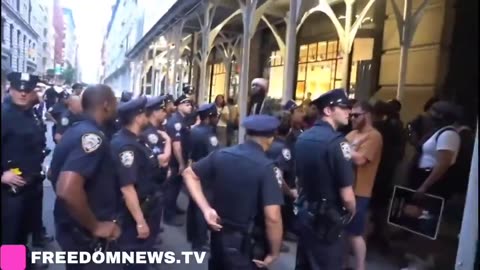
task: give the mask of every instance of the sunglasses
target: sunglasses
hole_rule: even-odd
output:
[[[366,113],[351,113],[350,116],[352,118],[357,118],[365,114]]]

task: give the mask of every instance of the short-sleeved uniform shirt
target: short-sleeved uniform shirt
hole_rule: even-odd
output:
[[[291,149],[285,140],[279,138],[275,138],[270,148],[266,153],[267,157],[273,160],[276,166],[282,171],[283,177],[286,182],[290,187],[294,186],[295,182],[294,161],[293,163],[292,153]]]
[[[328,200],[338,204],[338,208],[342,206],[339,194],[339,189],[353,185],[354,177],[354,170],[351,158],[351,152],[349,144],[341,133],[335,131],[331,125],[323,121],[317,121],[312,127],[301,134],[295,144],[296,174],[299,180],[301,194],[306,196],[307,201],[312,202],[317,202],[322,199]]]
[[[1,127],[2,157],[2,171],[12,168],[19,168],[24,177],[39,174],[42,170],[42,165],[44,157],[45,137],[43,123],[34,112],[32,108],[25,110],[11,102],[2,103]]]
[[[168,134],[172,140],[172,142],[180,142],[182,147],[182,151],[183,157],[186,163],[188,158],[188,154],[190,151],[190,127],[187,122],[187,119],[178,112],[176,112],[169,118],[166,125],[166,129]],[[179,164],[174,155],[172,156],[171,163],[171,167],[175,169],[179,167]]]
[[[56,103],[48,110],[48,111],[53,118],[58,122],[56,123],[60,123],[61,119],[61,116],[65,114],[68,110],[68,109],[64,103],[62,102],[64,101],[60,101]]]
[[[124,128],[122,128],[119,132],[114,135],[111,142],[111,149],[114,162],[114,167],[118,177],[120,187],[124,187],[130,185],[134,185],[140,200],[156,191],[156,186],[152,178],[155,168],[156,158],[148,147],[144,143],[139,136]]]
[[[352,131],[345,137],[350,144],[359,144],[356,147],[358,153],[367,159],[367,163],[361,166],[357,166],[355,174],[356,174],[354,188],[355,195],[370,198],[376,177],[379,164],[380,164],[382,152],[383,142],[382,136],[375,128],[371,128],[360,133],[357,129]]]
[[[245,230],[251,225],[259,211],[263,211],[263,207],[273,205],[283,205],[283,197],[280,186],[281,184],[281,175],[279,175],[279,169],[274,166],[273,161],[267,158],[261,146],[251,141],[248,141],[242,144],[227,148],[217,150],[192,165],[192,169],[202,182],[209,181],[212,190],[212,206],[217,212],[222,219],[224,226],[232,225],[241,230]]]
[[[67,110],[67,111],[63,113],[58,124],[56,129],[56,133],[63,135],[67,129],[73,125],[75,123],[82,120],[83,116],[80,114],[75,114],[69,110]]]
[[[121,198],[115,175],[110,149],[110,145],[101,127],[90,117],[75,124],[65,132],[61,141],[55,147],[50,167],[51,171],[51,179],[54,189],[55,189],[60,173],[69,171],[74,172],[82,176],[85,180],[85,190],[89,205],[98,220],[103,221],[112,220],[118,218],[118,211],[121,204]],[[69,213],[63,202],[57,198],[55,202],[54,215],[56,224],[79,225]]]
[[[153,125],[149,124],[144,130],[141,135],[142,141],[146,143],[146,144],[150,149],[155,157],[164,153],[165,144],[165,140],[162,138],[158,132],[158,128],[154,127]],[[169,168],[162,168],[157,166],[153,173],[154,179],[160,184],[164,182]]]
[[[190,157],[194,163],[195,162],[206,156],[210,153],[218,149],[219,148],[219,144],[213,127],[209,125],[201,124],[193,128],[190,135],[191,143],[190,142],[191,148]]]

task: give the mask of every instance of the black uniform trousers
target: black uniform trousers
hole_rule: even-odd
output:
[[[66,252],[73,251],[88,251],[92,252],[90,242],[85,241],[85,238],[79,237],[79,233],[73,231],[73,227],[71,225],[63,224],[56,224],[56,239],[61,249]],[[99,265],[99,264],[90,263],[88,264],[66,264],[64,269],[68,270],[119,270],[123,269],[123,265],[103,264]],[[114,251],[116,250],[111,248],[107,251]],[[113,245],[110,246],[114,247]]]
[[[33,186],[24,187],[20,193],[14,194],[11,193],[6,185],[2,185],[1,196],[2,206],[2,244],[22,244],[26,245],[28,240],[28,234],[32,231],[34,223],[35,208],[33,207],[37,204],[35,190]]]
[[[32,209],[33,214],[32,219],[33,224],[32,225],[32,240],[41,240],[41,239],[45,232],[45,228],[43,225],[43,193],[44,195],[43,188],[43,180],[35,184],[34,191],[34,195],[33,193],[35,203],[32,205],[33,211]]]
[[[209,270],[254,270],[258,269],[252,261],[252,249],[249,244],[250,240],[248,235],[239,232],[231,231],[226,227],[224,227],[221,232],[211,232],[211,254],[209,262]]]
[[[165,192],[165,199],[164,220],[170,221],[174,219],[176,215],[177,205],[177,199],[180,192],[182,186],[183,178],[181,174],[178,174],[178,168],[174,168],[176,169],[172,169],[172,175],[168,181]]]
[[[307,216],[308,212],[304,211],[300,211],[296,217],[295,222],[295,227],[298,237],[298,241],[295,270],[339,270],[343,267],[342,263],[344,258],[344,239],[340,238],[332,242],[325,242],[317,237],[310,223],[310,218]]]
[[[202,212],[190,196],[187,212],[187,225],[186,223],[187,231],[187,240],[192,243],[192,248],[199,248],[208,243],[208,226],[206,222]],[[207,194],[207,198],[209,197]]]

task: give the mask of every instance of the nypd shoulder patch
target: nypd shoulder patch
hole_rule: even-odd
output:
[[[351,154],[351,150],[350,146],[347,142],[343,142],[341,143],[340,144],[341,150],[343,155],[346,160],[350,160],[352,156]]]
[[[180,131],[182,128],[182,124],[180,123],[176,123],[175,122],[174,127],[176,131]]]
[[[215,147],[218,145],[218,140],[216,136],[212,136],[211,138],[210,136],[210,144]]]
[[[284,148],[282,151],[282,156],[283,156],[285,160],[289,161],[291,158],[291,153],[289,149],[288,148]]]
[[[280,187],[282,186],[283,182],[283,177],[282,172],[278,167],[274,167],[274,170],[275,176]]]
[[[61,123],[63,126],[67,126],[69,123],[69,119],[66,117],[62,117],[61,122]]]
[[[157,144],[159,139],[157,135],[153,134],[149,134],[147,138],[150,143],[153,144]]]
[[[98,135],[94,133],[87,133],[83,135],[81,139],[82,147],[85,153],[91,153],[95,151],[99,148],[102,143],[102,138]]]
[[[134,161],[134,155],[133,151],[124,151],[119,154],[120,159],[121,163],[126,167],[129,168],[131,167]]]

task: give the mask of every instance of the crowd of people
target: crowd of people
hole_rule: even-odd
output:
[[[193,250],[210,252],[209,269],[249,269],[266,268],[289,248],[282,241],[298,242],[295,269],[366,269],[367,243],[392,251],[395,234],[387,225],[388,207],[398,169],[405,157],[409,144],[415,150],[407,176],[401,184],[416,191],[416,197],[426,193],[440,196],[448,201],[465,193],[473,142],[473,131],[462,123],[461,108],[445,100],[433,99],[426,104],[424,113],[405,125],[400,119],[401,103],[396,100],[371,102],[348,99],[344,89],[335,89],[299,105],[293,99],[284,104],[268,96],[268,79],[258,78],[252,81],[247,117],[240,124],[238,108],[233,99],[218,95],[213,103],[196,106],[191,86],[185,86],[181,96],[133,97],[133,93],[123,92],[119,102],[110,87],[101,84],[87,86],[78,83],[70,87],[47,87],[34,75],[14,72],[7,76],[10,83],[9,93],[2,105],[2,244],[26,244],[31,233],[33,246],[43,246],[54,239],[46,234],[42,223],[43,180],[49,179],[57,196],[54,211],[56,240],[64,251],[106,250],[145,251],[155,250],[161,242],[162,225],[183,226],[185,213],[187,236]],[[41,167],[50,150],[46,146],[46,121],[52,121],[52,139],[56,144],[48,170]],[[177,205],[177,199],[184,183],[190,199],[186,212]],[[239,125],[246,129],[245,142],[237,144]],[[147,265],[121,265],[122,269],[146,269]],[[431,263],[430,267],[451,269],[451,265]],[[66,265],[67,269],[83,269],[86,265]],[[416,238],[411,234],[401,240]]]

